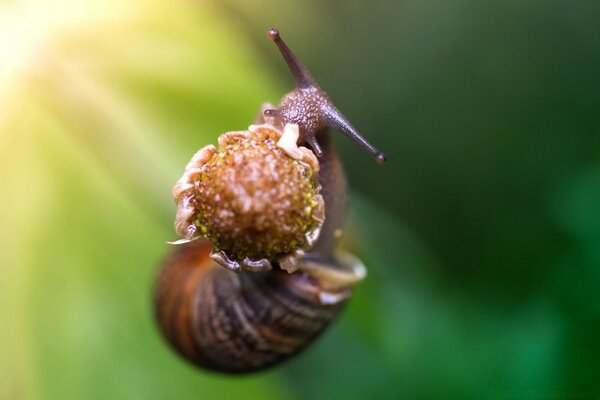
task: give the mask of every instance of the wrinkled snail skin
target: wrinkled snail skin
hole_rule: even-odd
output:
[[[167,259],[156,284],[155,310],[158,323],[164,335],[180,354],[195,365],[216,371],[228,373],[241,373],[252,372],[268,368],[294,355],[313,341],[335,317],[342,308],[345,300],[324,305],[319,296],[322,290],[317,279],[300,272],[289,274],[285,271],[253,272],[243,271],[237,274],[218,265],[209,257],[212,245],[204,239],[179,246]]]
[[[157,322],[163,335],[179,354],[196,366],[223,373],[245,373],[258,371],[274,366],[298,353],[317,338],[342,310],[355,285],[365,277],[366,269],[359,259],[336,248],[346,215],[347,183],[345,173],[330,136],[332,130],[341,131],[381,162],[385,160],[385,156],[366,141],[335,107],[283,41],[276,29],[267,32],[279,49],[295,79],[297,87],[283,98],[278,108],[265,103],[250,131],[225,133],[221,138],[241,141],[252,137],[253,131],[281,132],[280,142],[287,131],[294,133],[293,140],[280,147],[289,154],[309,153],[308,160],[314,159],[311,178],[317,177],[313,195],[325,209],[317,207],[313,224],[318,223],[318,230],[308,225],[316,234],[308,247],[297,248],[285,257],[264,257],[262,267],[250,269],[248,263],[241,262],[235,270],[224,260],[226,249],[220,246],[221,257],[215,257],[217,242],[195,237],[183,240],[164,261],[155,286],[154,308]],[[209,181],[187,181],[184,177],[208,175],[203,163],[191,164],[174,188],[176,203],[187,205],[188,197],[194,194],[194,184],[207,185]],[[194,229],[207,228],[200,223],[194,226],[197,216],[194,209],[178,208],[178,215]],[[194,159],[206,162],[211,157],[220,157],[215,146],[199,150]],[[224,210],[221,202],[210,196],[205,198],[218,205],[220,212],[235,215],[234,230],[240,230],[240,214]],[[248,168],[248,163],[233,168],[236,187],[240,173]],[[307,196],[307,192],[299,191],[296,185],[291,198]],[[269,202],[268,213],[259,213],[276,219]],[[251,247],[256,250],[258,240],[251,236]],[[265,232],[253,233],[257,225],[252,224],[250,230],[253,235],[261,235]],[[287,180],[280,177],[270,189]],[[233,159],[242,157],[241,152],[235,152]],[[202,207],[207,205],[206,201],[196,201]],[[297,146],[311,147],[312,151]],[[303,212],[307,208],[295,208]]]
[[[311,250],[307,251],[305,257],[312,260],[323,262],[332,262],[334,250],[339,239],[346,215],[347,205],[347,180],[343,167],[333,143],[333,140],[328,132],[323,132],[319,138],[319,143],[323,151],[323,155],[320,160],[320,168],[318,179],[321,185],[321,194],[326,205],[325,210],[325,220],[319,238]]]
[[[284,96],[278,108],[266,109],[264,115],[280,122],[297,124],[300,128],[300,144],[308,144],[318,157],[323,157],[323,152],[320,147],[319,138],[322,133],[326,132],[326,128],[332,128],[340,132],[353,141],[364,150],[373,156],[376,161],[381,164],[386,161],[386,156],[366,140],[332,102],[328,95],[318,85],[310,73],[288,47],[281,37],[277,29],[270,29],[266,35],[275,43],[288,66],[296,83],[296,88]]]

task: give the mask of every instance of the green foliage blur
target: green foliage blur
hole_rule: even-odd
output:
[[[600,398],[600,8],[595,1],[481,1],[385,0],[367,1],[119,0],[7,0],[0,3],[0,399],[449,399]],[[281,368],[247,377],[220,376],[194,369],[168,349],[154,325],[151,303],[153,279],[174,235],[172,224],[175,208],[169,191],[192,154],[224,131],[246,129],[263,101],[277,102],[293,83],[265,31],[275,26],[354,125],[389,158],[381,167],[351,142],[337,136],[353,193],[345,245],[364,260],[370,272],[344,313],[313,347]]]

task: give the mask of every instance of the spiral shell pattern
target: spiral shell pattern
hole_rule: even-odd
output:
[[[343,306],[353,283],[335,287],[322,282],[323,278],[313,274],[300,271],[291,274],[281,270],[262,272],[233,272],[221,267],[210,258],[211,244],[204,239],[180,245],[166,260],[156,285],[155,308],[158,323],[165,337],[183,357],[196,365],[216,371],[231,373],[241,373],[257,371],[270,367],[292,356],[310,344],[335,318]]]

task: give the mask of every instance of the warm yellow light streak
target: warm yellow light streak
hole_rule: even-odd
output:
[[[51,68],[55,62],[61,60],[61,44],[69,38],[75,38],[82,34],[96,31],[100,34],[110,30],[112,25],[135,14],[131,9],[140,4],[132,1],[98,0],[79,1],[75,0],[37,0],[31,1],[23,0],[21,1],[12,1],[0,4],[0,135],[2,131],[3,122],[10,116],[23,98],[27,96],[26,84],[30,78],[40,74]]]

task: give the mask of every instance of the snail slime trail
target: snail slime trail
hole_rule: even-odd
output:
[[[155,286],[155,314],[162,334],[178,353],[198,367],[228,373],[244,373],[262,370],[280,363],[301,351],[325,330],[351,295],[353,287],[365,277],[366,269],[359,259],[337,247],[345,218],[347,191],[345,173],[330,136],[331,131],[338,131],[354,141],[380,163],[385,161],[385,155],[367,142],[337,108],[285,43],[275,28],[266,33],[280,51],[296,83],[295,89],[285,95],[278,106],[264,103],[253,124],[246,130],[223,133],[218,140],[218,146],[208,145],[195,153],[172,191],[177,207],[175,230],[181,238],[163,264]]]

